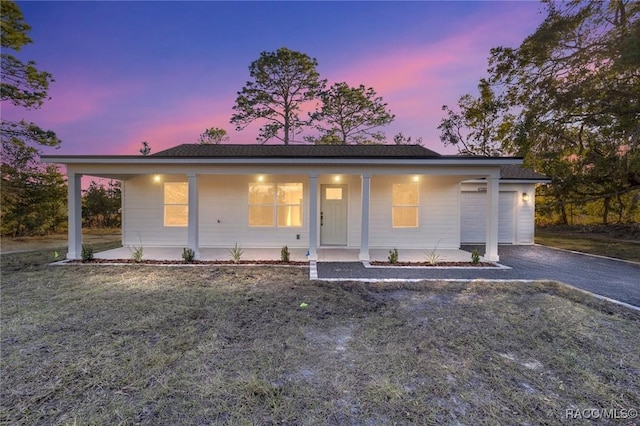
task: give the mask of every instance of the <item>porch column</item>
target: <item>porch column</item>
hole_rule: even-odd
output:
[[[499,200],[499,179],[494,177],[487,177],[487,207],[486,230],[486,245],[484,258],[489,261],[499,261],[498,250],[498,222]]]
[[[81,181],[82,175],[71,172],[68,172],[68,246],[67,259],[80,259],[82,248],[82,217],[81,202],[82,198],[81,189]]]
[[[369,232],[370,200],[370,174],[362,174],[362,186],[361,203],[362,201],[361,211],[362,215],[361,220],[361,236],[359,260],[364,261],[370,261],[369,246]]]
[[[317,260],[318,232],[318,177],[317,173],[310,173],[309,176],[309,251],[308,260]]]
[[[198,209],[199,211],[198,202],[198,174],[188,174],[188,242],[188,248],[194,250],[197,259],[199,256],[199,220]]]

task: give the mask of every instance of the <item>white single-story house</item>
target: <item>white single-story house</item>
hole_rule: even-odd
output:
[[[419,145],[215,145],[184,144],[147,156],[61,156],[55,155],[43,156],[44,162],[66,164],[68,174],[69,238],[68,259],[80,258],[82,245],[81,218],[81,177],[85,175],[122,180],[122,245],[137,245],[141,242],[147,247],[188,247],[199,253],[200,248],[233,247],[236,243],[245,247],[306,248],[310,260],[316,260],[319,247],[340,247],[357,249],[361,260],[369,260],[369,250],[374,248],[425,249],[458,249],[462,243],[482,243],[486,245],[484,259],[498,261],[498,243],[534,244],[535,185],[546,178],[521,167],[522,158],[442,155]]]

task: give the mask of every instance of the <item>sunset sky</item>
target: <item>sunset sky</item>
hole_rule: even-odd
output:
[[[39,111],[23,111],[2,103],[2,115],[8,119],[27,119],[56,132],[63,142],[59,150],[44,150],[49,154],[137,154],[142,140],[148,141],[153,153],[181,143],[194,143],[205,128],[215,126],[227,129],[231,143],[256,143],[258,123],[238,133],[229,122],[236,95],[249,78],[248,67],[264,51],[274,51],[283,46],[300,51],[319,60],[318,72],[331,84],[340,81],[374,88],[382,96],[397,119],[384,129],[389,139],[396,133],[423,138],[425,146],[442,153],[456,153],[441,144],[437,127],[443,115],[442,104],[453,106],[464,93],[475,93],[478,80],[485,75],[490,48],[501,45],[517,47],[544,19],[543,7],[537,2],[159,2],[22,2],[17,2],[31,28],[33,43],[23,48],[18,57],[36,61],[38,68],[52,73],[55,80],[49,91],[51,98]]]

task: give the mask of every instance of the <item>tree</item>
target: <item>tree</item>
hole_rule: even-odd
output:
[[[339,138],[341,144],[374,142],[381,143],[385,140],[384,133],[376,129],[391,123],[395,117],[387,109],[387,104],[383,102],[382,97],[378,97],[373,88],[367,88],[363,85],[356,87],[350,87],[347,83],[341,82],[333,85],[327,90],[320,93],[321,107],[311,115],[312,119],[319,123],[314,127],[321,132],[320,140],[324,138]]]
[[[25,234],[50,232],[60,226],[60,211],[64,206],[65,198],[64,181],[55,166],[44,166],[39,163],[40,146],[58,147],[61,142],[53,131],[42,129],[34,123],[23,121],[10,121],[2,118],[0,135],[2,160],[1,167],[2,183],[0,191],[1,197],[2,233],[16,236]],[[1,58],[2,80],[0,84],[1,100],[26,109],[39,108],[48,97],[47,93],[49,86],[53,79],[50,73],[37,70],[35,62],[29,61],[25,64],[14,56],[11,52],[18,52],[26,45],[33,42],[27,34],[30,29],[17,5],[11,1],[1,1],[0,6],[1,14]]]
[[[421,137],[416,138],[415,142],[413,142],[412,137],[405,137],[403,133],[401,132],[394,135],[393,140],[395,145],[422,145],[423,143],[423,138]]]
[[[247,82],[245,86],[238,94],[233,110],[236,111],[233,115],[230,122],[236,125],[236,130],[242,130],[249,124],[257,120],[267,122],[261,128],[258,140],[264,143],[273,138],[280,140],[287,146],[292,140],[294,135],[310,124],[310,120],[302,120],[299,115],[303,104],[314,100],[319,92],[324,88],[326,81],[320,79],[316,68],[318,64],[316,60],[303,53],[293,51],[283,47],[274,52],[262,52],[257,60],[251,63],[249,69],[252,80]]]
[[[508,150],[504,143],[511,126],[512,117],[506,113],[508,106],[495,94],[487,80],[482,79],[478,85],[479,97],[475,98],[469,94],[462,95],[458,101],[459,112],[456,112],[445,105],[441,109],[446,112],[446,117],[442,119],[438,128],[441,132],[440,139],[445,146],[456,146],[461,155],[498,156]]]
[[[198,142],[200,144],[220,144],[224,142],[228,142],[229,138],[225,129],[214,127],[206,129],[199,137]]]
[[[503,88],[505,101],[517,112],[517,131],[513,139],[516,147],[524,154],[541,152],[549,144],[573,158],[579,184],[572,190],[575,201],[598,198],[603,200],[602,222],[607,222],[610,203],[624,193],[640,190],[640,69],[640,2],[621,0],[608,2],[574,0],[562,3],[547,2],[547,17],[534,34],[526,38],[518,49],[499,47],[492,50],[489,64],[492,83]]]
[[[141,147],[139,151],[143,156],[147,156],[150,154],[151,150],[151,149],[148,142],[146,141],[142,141],[141,143],[142,145],[142,149]]]
[[[87,189],[83,191],[82,208],[82,214],[85,225],[95,228],[116,228],[120,226],[121,222],[121,217],[120,213],[121,205],[121,185],[119,181],[110,180],[106,186],[92,181]]]
[[[621,196],[630,193],[640,194],[640,67],[640,3],[636,1],[616,0],[609,2],[572,0],[565,2],[544,1],[547,15],[541,25],[516,48],[500,47],[492,49],[489,61],[489,77],[485,83],[491,102],[484,103],[483,88],[479,99],[463,103],[460,114],[449,114],[450,126],[446,128],[445,141],[455,141],[455,131],[458,125],[470,134],[483,135],[484,128],[495,135],[485,140],[504,152],[524,156],[526,165],[533,165],[554,179],[553,189],[559,205],[597,201],[602,204],[602,221],[606,222],[613,203],[623,203]],[[465,121],[465,111],[477,107],[480,118],[486,116],[489,120]]]

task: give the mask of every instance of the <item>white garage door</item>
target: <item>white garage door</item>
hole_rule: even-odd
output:
[[[461,192],[461,243],[484,243],[486,238],[486,204],[487,194],[483,192]],[[498,243],[514,243],[514,226],[515,192],[499,192],[498,239]]]

